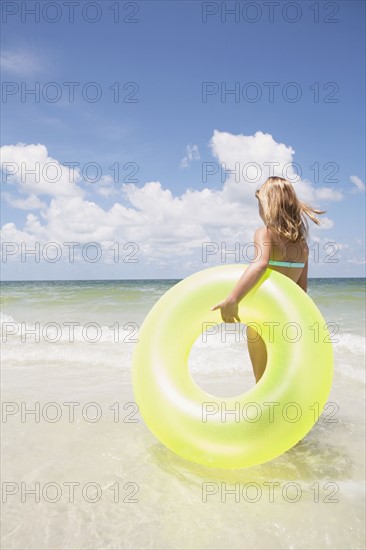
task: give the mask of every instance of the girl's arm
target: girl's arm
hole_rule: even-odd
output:
[[[305,292],[307,292],[307,288],[308,268],[308,260],[307,260],[304,267],[302,271],[299,279],[297,283]]]
[[[266,227],[261,227],[255,231],[254,237],[255,249],[255,255],[252,262],[243,274],[226,299],[210,309],[212,310],[221,309],[221,315],[224,322],[235,322],[234,317],[240,322],[238,315],[238,304],[248,292],[257,282],[267,269],[270,256],[270,247],[271,241]]]

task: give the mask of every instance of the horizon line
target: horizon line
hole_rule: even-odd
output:
[[[184,278],[153,278],[145,279],[147,278],[129,279],[34,279],[32,280],[24,279],[0,280],[0,284],[2,282],[87,282],[104,281],[102,282],[111,281],[170,281],[175,280],[179,281],[184,280],[185,276]],[[349,276],[347,277],[308,277],[308,280],[323,279],[366,279],[366,276],[359,276],[361,277],[353,276]]]

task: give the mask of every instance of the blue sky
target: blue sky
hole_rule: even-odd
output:
[[[35,9],[36,2],[3,2],[2,75],[2,162],[8,163],[2,179],[2,241],[15,244],[2,264],[3,279],[70,279],[181,278],[223,260],[218,252],[210,255],[207,262],[202,260],[203,243],[216,243],[217,251],[251,242],[255,228],[261,224],[253,191],[267,178],[268,163],[278,162],[277,170],[290,165],[289,175],[299,173],[291,165],[301,166],[301,177],[294,184],[300,198],[326,211],[321,229],[310,222],[310,242],[314,251],[309,270],[309,277],[359,277],[365,275],[365,179],[364,152],[365,140],[364,1],[278,3],[271,23],[268,2],[235,2],[164,1],[120,2],[119,20],[113,21],[112,1],[75,3],[74,23],[64,2],[59,2],[58,15],[52,6],[39,14],[39,21],[24,9]],[[254,172],[224,177],[223,166],[234,168],[236,162],[240,169],[258,163],[261,178],[255,182]],[[93,262],[84,258],[83,249],[90,242],[100,243],[100,260]],[[20,246],[40,247],[40,263],[27,255],[21,262]],[[73,263],[64,242],[78,242]],[[54,256],[47,243],[56,243],[60,261],[48,261]],[[38,162],[39,178],[23,172]],[[44,167],[58,165],[56,182]],[[74,102],[70,100],[68,82],[76,82]],[[119,263],[112,260],[114,243],[120,248]],[[39,96],[24,95],[24,90],[39,87]],[[236,17],[224,12],[237,6]],[[120,90],[120,101],[114,102],[116,87]],[[92,101],[95,90],[102,94],[97,101]],[[228,255],[224,261],[230,263],[238,259]],[[111,166],[120,168],[119,180]],[[80,170],[69,172],[71,162]],[[206,170],[217,172],[203,178]],[[224,93],[235,88],[238,95]],[[135,263],[125,259],[131,253]]]

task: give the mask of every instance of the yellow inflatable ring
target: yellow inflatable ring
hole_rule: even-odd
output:
[[[206,329],[205,323],[222,323],[220,310],[210,311],[210,307],[226,298],[248,265],[227,264],[201,270],[174,285],[158,301],[149,312],[140,328],[139,339],[133,354],[132,380],[135,399],[145,423],[154,435],[169,449],[188,460],[211,467],[234,469],[261,464],[280,455],[292,447],[309,432],[321,414],[331,389],[333,373],[333,348],[324,318],[310,297],[291,279],[269,268],[239,304],[239,316],[243,324],[253,324],[265,342],[267,350],[267,367],[260,381],[248,391],[235,397],[225,398],[211,395],[200,388],[193,379],[188,369],[188,357],[194,342]]]

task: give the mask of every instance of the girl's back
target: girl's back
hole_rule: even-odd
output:
[[[294,282],[299,283],[301,276],[305,269],[307,270],[307,264],[309,252],[309,249],[306,241],[302,241],[295,243],[281,239],[269,228],[267,228],[267,232],[270,245],[270,259],[276,262],[290,262],[295,263],[295,266],[276,265],[268,265],[272,269],[278,271],[292,279]],[[302,266],[296,266],[299,263],[305,264]]]

